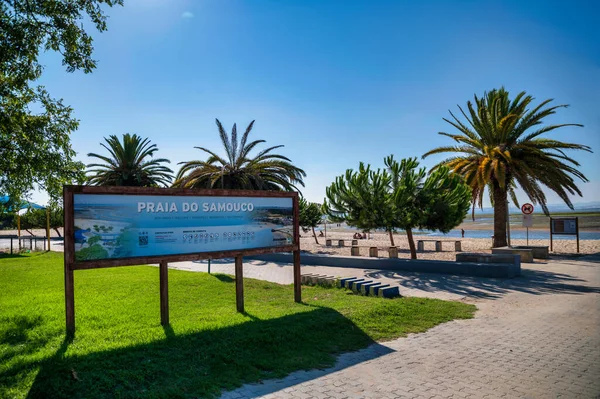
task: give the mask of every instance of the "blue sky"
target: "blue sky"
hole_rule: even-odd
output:
[[[217,117],[228,129],[235,121],[241,130],[255,118],[254,139],[266,139],[268,145],[286,145],[279,151],[307,172],[305,195],[311,201],[322,202],[326,186],[348,168],[356,168],[360,160],[381,167],[385,156],[392,154],[397,158],[420,156],[433,147],[452,143],[436,133],[453,129],[441,118],[486,90],[504,86],[514,95],[523,89],[540,101],[549,98],[572,105],[547,121],[560,123],[575,122],[585,124],[584,128],[564,128],[549,137],[591,146],[597,154],[575,153],[591,183],[580,184],[585,198],[574,198],[575,202],[600,201],[600,174],[597,153],[600,149],[600,7],[591,2],[539,1],[488,2],[325,1],[263,1],[125,0],[125,7],[109,9],[108,32],[93,34],[98,68],[93,74],[66,73],[57,55],[45,55],[46,70],[42,82],[53,94],[72,106],[82,123],[71,139],[80,160],[89,163],[88,152],[101,152],[99,145],[105,136],[129,132],[148,137],[159,146],[158,156],[172,159],[172,169],[179,168],[175,163],[203,157],[193,146],[202,146],[222,150],[214,121]],[[424,166],[433,166],[442,156],[424,159]],[[35,192],[33,199],[45,203],[46,196]],[[556,196],[548,193],[548,203],[560,203]]]

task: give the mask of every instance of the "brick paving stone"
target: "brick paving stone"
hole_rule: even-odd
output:
[[[231,399],[256,397],[283,398],[293,397],[342,398],[450,397],[455,398],[533,398],[564,397],[599,398],[600,394],[600,261],[597,257],[589,260],[551,261],[524,266],[521,278],[501,280],[413,273],[399,274],[380,272],[387,280],[410,289],[411,294],[446,299],[458,299],[479,306],[474,319],[453,321],[435,327],[424,333],[374,345],[368,348],[339,356],[336,365],[329,369],[293,373],[284,379],[264,381],[257,390],[248,385],[234,391],[223,393],[222,397]],[[245,266],[245,276],[289,284],[286,268],[278,264],[276,272],[263,263]],[[340,276],[368,276],[372,279],[373,271],[320,267],[303,267],[303,271]],[[229,265],[218,266],[226,269]]]

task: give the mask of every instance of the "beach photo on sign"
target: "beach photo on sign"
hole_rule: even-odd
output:
[[[74,194],[74,205],[75,260],[79,261],[195,253],[284,246],[293,244],[293,215],[292,198],[234,197],[195,197]]]

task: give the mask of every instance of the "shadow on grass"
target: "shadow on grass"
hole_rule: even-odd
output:
[[[296,370],[321,369],[335,365],[335,354],[364,348],[373,343],[372,339],[341,314],[331,309],[311,307],[309,311],[268,320],[253,320],[229,327],[178,336],[170,327],[165,327],[166,339],[152,343],[78,356],[63,356],[69,343],[65,341],[56,354],[39,364],[39,371],[28,394],[27,398],[61,398],[84,397],[90,398],[117,397],[213,397],[219,395],[221,391],[233,389],[245,383],[258,382],[264,379],[280,378]],[[374,345],[380,349],[366,351],[372,358],[386,354],[392,350],[380,345]],[[362,360],[370,359],[367,354]]]
[[[17,253],[12,253],[14,254],[0,252],[0,260],[4,259],[17,258],[24,258],[27,256]]]
[[[428,292],[442,291],[474,298],[497,299],[510,292],[514,291],[537,295],[552,294],[573,294],[600,293],[600,287],[596,286],[586,285],[586,280],[567,274],[540,270],[522,269],[520,277],[509,279],[499,279],[426,273],[383,271],[369,271],[365,273],[365,277],[376,279],[385,278],[397,280],[401,287],[416,289]]]
[[[214,273],[216,274],[212,274],[215,278],[222,282],[227,283],[231,283],[235,282],[235,278],[229,275],[218,273]]]

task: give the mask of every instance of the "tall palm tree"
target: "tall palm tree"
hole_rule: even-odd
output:
[[[455,172],[462,175],[472,190],[473,207],[477,204],[481,207],[485,188],[488,187],[494,210],[494,247],[506,246],[507,198],[509,194],[517,207],[518,204],[514,191],[519,185],[534,204],[540,204],[545,214],[549,214],[546,204],[546,197],[543,191],[543,186],[555,192],[569,207],[574,209],[568,195],[583,195],[575,183],[575,177],[586,183],[588,179],[577,169],[579,163],[565,154],[564,150],[583,150],[591,152],[590,146],[568,143],[541,137],[544,134],[559,128],[569,126],[583,127],[579,124],[561,124],[540,126],[545,118],[556,113],[556,109],[569,107],[566,105],[557,105],[546,107],[553,99],[547,99],[531,109],[529,108],[534,98],[521,91],[511,102],[507,90],[503,88],[484,93],[482,98],[474,97],[474,104],[467,102],[468,115],[458,106],[467,123],[462,122],[451,112],[452,120],[443,119],[458,130],[458,134],[438,133],[451,138],[459,145],[440,147],[423,154],[423,158],[433,154],[451,152],[460,154],[444,160],[433,168],[446,164]]]
[[[239,143],[238,142],[236,123],[232,126],[231,139],[218,119],[216,121],[222,143],[227,157],[221,157],[214,152],[204,147],[194,147],[208,154],[208,159],[184,162],[174,182],[174,187],[197,188],[211,188],[289,191],[297,191],[296,184],[304,186],[303,179],[306,175],[303,170],[293,165],[290,159],[284,156],[270,153],[274,150],[283,147],[283,145],[272,146],[263,150],[251,157],[250,153],[257,145],[265,142],[265,140],[257,140],[247,143],[254,121],[249,124]]]
[[[121,144],[117,136],[112,135],[105,139],[107,144],[99,143],[109,152],[110,156],[105,156],[89,152],[88,156],[100,159],[105,162],[88,164],[86,168],[96,168],[87,170],[89,184],[101,186],[133,186],[152,187],[169,185],[173,178],[171,169],[161,164],[171,162],[162,158],[149,160],[158,149],[156,144],[150,144],[149,138],[143,138],[135,134],[125,133]]]

